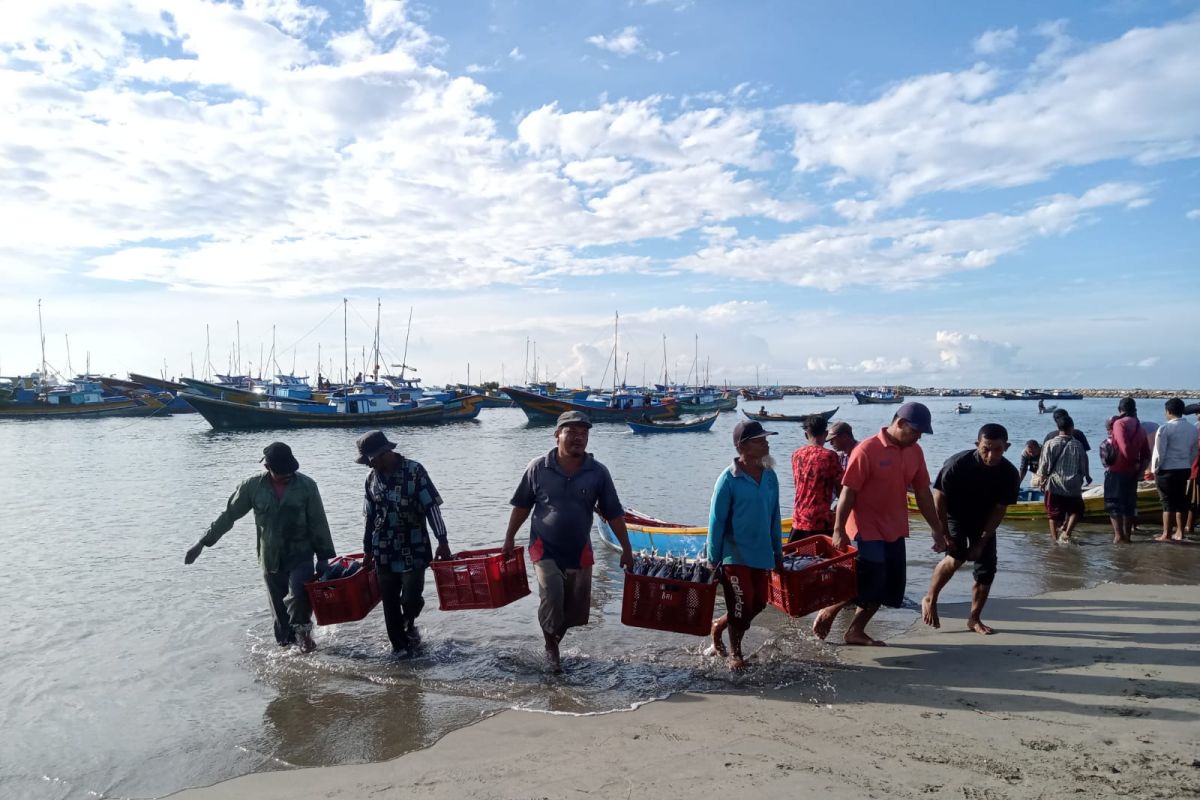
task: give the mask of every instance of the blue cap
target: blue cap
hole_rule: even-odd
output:
[[[895,415],[898,418],[903,419],[922,434],[933,434],[930,410],[924,404],[917,402],[906,402],[900,406]]]

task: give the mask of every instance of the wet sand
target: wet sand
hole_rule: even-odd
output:
[[[964,630],[965,606],[943,604],[941,631],[918,625],[885,648],[839,648],[830,689],[799,685],[747,694],[684,694],[628,712],[586,718],[508,711],[446,736],[434,746],[384,763],[261,773],[171,796],[180,800],[347,798],[414,795],[429,798],[697,797],[719,787],[760,797],[795,797],[799,791],[819,791],[832,798],[1047,798],[1072,796],[1154,798],[1200,797],[1200,595],[1195,586],[1105,586],[990,603],[984,618],[1000,632],[988,638]]]

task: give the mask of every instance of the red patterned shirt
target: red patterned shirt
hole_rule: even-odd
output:
[[[831,506],[833,499],[839,491],[843,470],[837,453],[822,446],[809,445],[794,451],[792,458],[792,469],[795,486],[795,495],[793,511],[793,530],[828,530],[833,528],[834,516]]]

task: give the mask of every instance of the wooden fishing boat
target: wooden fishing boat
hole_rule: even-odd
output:
[[[688,420],[684,419],[640,422],[628,421],[627,424],[634,433],[642,434],[663,433],[698,432],[709,431],[719,416],[719,412],[715,412],[709,415]]]
[[[447,417],[445,406],[440,403],[404,408],[391,407],[382,396],[370,395],[359,397],[353,394],[323,407],[319,404],[275,401],[260,405],[255,405],[218,399],[198,394],[185,393],[185,397],[214,428],[220,430],[243,429],[286,429],[324,427],[357,427],[362,428],[420,424],[432,424],[465,418],[473,418],[479,411],[478,404],[470,404],[463,415]]]
[[[585,413],[593,423],[624,423],[630,421],[639,421],[676,418],[679,414],[679,405],[670,397],[660,402],[651,402],[647,404],[642,395],[622,395],[610,399],[607,405],[602,402],[567,400],[534,393],[513,387],[503,387],[502,391],[506,394],[523,410],[530,421],[537,423],[553,423],[565,411],[579,411]]]
[[[900,395],[888,390],[873,390],[866,392],[862,392],[856,391],[852,393],[855,399],[858,404],[898,404],[903,403],[905,399],[903,395]]]
[[[1043,493],[1038,490],[1022,489],[1021,498],[1018,503],[1009,506],[1005,519],[1010,520],[1042,521],[1046,519]],[[1104,506],[1103,486],[1094,486],[1083,492],[1084,514],[1081,521],[1094,522],[1107,522],[1109,518]],[[1161,511],[1159,496],[1153,483],[1145,482],[1139,484],[1137,496],[1137,513],[1139,517],[1156,517]],[[919,514],[914,495],[909,494],[907,498],[909,514]]]
[[[167,416],[169,412],[165,402],[151,393],[143,392],[136,396],[118,395],[110,396],[103,393],[102,384],[97,380],[82,377],[63,385],[41,386],[40,379],[18,378],[0,401],[0,419],[90,418],[115,417]]]
[[[661,554],[669,553],[682,556],[697,557],[705,550],[708,530],[706,526],[694,527],[653,518],[631,509],[626,511],[625,519],[632,550],[656,550]],[[621,548],[612,529],[601,516],[596,515],[596,523],[602,542],[610,548],[619,552]],[[780,529],[785,539],[791,533],[791,518],[784,518]]]
[[[784,397],[782,390],[775,388],[744,388],[739,391],[743,399],[751,401],[764,401],[779,400]]]
[[[678,400],[679,409],[681,414],[707,414],[712,412],[731,411],[736,409],[738,404],[737,394],[728,393],[707,401],[695,401],[683,399]]]
[[[954,411],[958,414],[967,414],[972,412],[972,405],[970,404],[958,403]]]
[[[752,412],[742,409],[743,413],[750,419],[762,422],[796,422],[803,423],[810,417],[822,417],[827,423],[836,413],[840,406],[829,411],[821,412],[816,412],[811,414],[795,415],[776,414],[770,413]]]
[[[202,396],[233,403],[237,403],[245,405],[257,405],[263,400],[264,396],[248,390],[235,387],[231,385],[211,383],[197,379],[184,377],[180,379],[189,398],[197,396]]]

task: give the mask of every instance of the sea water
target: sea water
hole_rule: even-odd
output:
[[[152,797],[254,771],[383,760],[428,745],[447,732],[505,708],[578,714],[620,710],[678,691],[762,690],[792,682],[822,697],[837,650],[807,635],[808,619],[793,621],[767,608],[746,639],[756,667],[732,678],[718,661],[705,657],[698,638],[624,627],[619,623],[622,581],[617,558],[594,537],[597,556],[591,625],[567,634],[562,676],[544,672],[535,594],[497,611],[439,612],[431,580],[427,582],[423,656],[402,662],[392,659],[379,608],[362,622],[317,629],[318,652],[308,655],[276,647],[254,548],[254,524],[248,516],[192,566],[183,565],[183,552],[201,536],[240,479],[259,472],[261,448],[274,439],[285,440],[320,487],[339,554],[361,550],[364,467],[354,463],[356,430],[215,433],[197,414],[159,419],[0,421],[0,524],[4,545],[0,606],[8,611],[0,657],[0,798]],[[553,447],[553,429],[530,426],[517,409],[488,409],[475,422],[387,431],[402,453],[425,464],[445,501],[443,511],[454,549],[496,546],[502,541],[513,490],[527,462]],[[1110,581],[1161,583],[1196,581],[1200,547],[1149,544],[1112,548],[1104,525],[1084,525],[1075,546],[1053,546],[1040,522],[1005,525],[999,533],[1000,572],[992,596],[1027,596]],[[589,448],[611,470],[623,503],[659,518],[704,525],[714,479],[732,458],[731,431],[740,413],[724,413],[710,433],[639,436],[615,424],[594,427]],[[972,399],[974,414],[955,415],[956,398],[929,398],[935,433],[921,441],[932,474],[954,452],[971,447],[979,425],[993,420],[1009,427],[1014,464],[1025,439],[1041,439],[1054,426],[1031,402]],[[838,409],[861,440],[888,423],[895,406],[858,406],[840,397],[787,399],[766,404],[771,411],[795,414]],[[936,560],[925,525],[915,517],[909,547],[909,599],[920,600]],[[790,452],[804,443],[801,425],[779,422],[769,443],[778,461],[784,516],[791,506]],[[1116,400],[1062,402],[1093,443],[1093,476],[1103,473],[1094,455]],[[911,607],[881,611],[873,628],[882,637],[900,633],[918,617]],[[943,602],[966,600],[972,582],[967,569],[944,592]],[[1142,401],[1143,418],[1159,420],[1162,402]],[[943,612],[943,627],[957,623]]]

